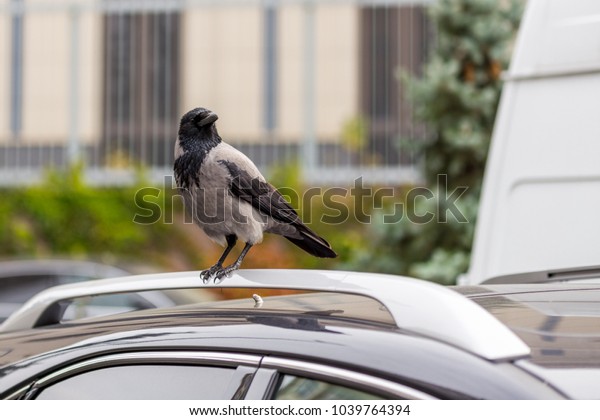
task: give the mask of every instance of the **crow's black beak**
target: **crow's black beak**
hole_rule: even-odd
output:
[[[217,114],[207,110],[208,111],[204,111],[198,115],[195,119],[197,122],[198,126],[203,126],[214,122],[218,119],[218,115]]]

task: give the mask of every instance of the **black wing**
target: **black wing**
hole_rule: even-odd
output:
[[[280,193],[269,183],[262,181],[258,178],[254,178],[247,172],[234,163],[224,160],[220,160],[219,163],[223,164],[228,170],[232,178],[230,185],[230,190],[233,195],[249,203],[261,213],[269,216],[282,223],[295,224],[302,224],[301,220],[296,212]]]
[[[318,235],[304,224],[296,212],[280,193],[270,184],[254,177],[234,163],[226,160],[218,161],[227,168],[231,176],[230,190],[233,195],[249,203],[260,212],[282,223],[294,226],[296,231],[296,235],[283,234],[287,239],[307,252],[318,257],[327,258],[333,258],[337,256],[327,241]]]

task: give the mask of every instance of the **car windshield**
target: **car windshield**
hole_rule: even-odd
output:
[[[571,284],[535,284],[490,285],[475,287],[462,287],[457,289],[490,312],[517,334],[531,348],[531,357],[515,362],[522,368],[554,385],[572,398],[583,399],[595,399],[599,397],[597,385],[600,380],[600,289],[597,285]]]
[[[597,286],[573,285],[564,285],[499,285],[479,287],[479,293],[472,296],[472,300],[485,308],[504,323],[522,338],[532,350],[532,362],[541,366],[564,368],[589,367],[600,367],[600,290]]]

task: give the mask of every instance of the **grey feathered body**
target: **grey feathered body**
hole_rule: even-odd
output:
[[[226,236],[232,234],[245,243],[256,244],[262,242],[264,231],[275,233],[285,236],[299,236],[295,228],[289,225],[280,223],[259,212],[252,204],[231,194],[231,175],[229,170],[223,162],[229,162],[245,170],[251,177],[265,183],[266,181],[253,162],[242,153],[225,142],[221,142],[206,154],[199,170],[199,175],[197,184],[183,190],[184,203],[187,211],[192,215],[196,224],[201,227],[210,239],[224,247],[226,243]],[[175,146],[175,160],[185,153],[181,147]],[[178,187],[183,185],[178,180]]]

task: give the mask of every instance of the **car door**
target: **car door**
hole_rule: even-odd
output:
[[[26,393],[19,397],[24,399],[65,400],[175,400],[180,399],[195,400],[244,399],[260,361],[260,357],[233,353],[185,351],[149,351],[105,355],[74,363],[49,374],[34,382]]]
[[[351,370],[338,368],[323,364],[278,357],[222,352],[190,351],[139,351],[99,356],[76,362],[45,375],[9,398],[52,400],[164,400],[295,399],[349,399],[365,400],[374,399],[428,399],[432,397],[420,391],[395,382]]]

